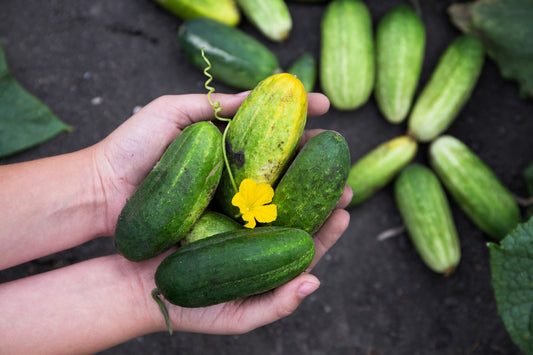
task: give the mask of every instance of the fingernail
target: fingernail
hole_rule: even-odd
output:
[[[300,286],[298,290],[298,296],[302,298],[302,299],[308,296],[318,289],[319,287],[319,283],[311,282],[306,282],[301,285]]]

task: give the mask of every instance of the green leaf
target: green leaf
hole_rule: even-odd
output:
[[[500,245],[493,243],[489,243],[490,255],[490,262],[492,273],[492,281],[499,315],[503,321],[508,332],[515,344],[526,354],[533,354],[533,217],[528,222],[521,224],[504,238]]]
[[[55,136],[62,131],[70,131],[72,128],[64,123],[52,113],[50,109],[38,99],[23,88],[9,71],[2,48],[0,46],[0,157],[10,155],[41,143]]]
[[[517,81],[520,86],[521,97],[533,97],[533,0],[477,0],[476,2],[470,3],[454,4],[449,7],[449,13],[452,21],[461,31],[478,36],[484,42],[488,55],[498,64],[502,77]]]

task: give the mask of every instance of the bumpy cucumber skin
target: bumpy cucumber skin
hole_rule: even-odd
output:
[[[376,192],[389,183],[397,174],[402,169],[414,158],[418,148],[418,143],[412,138],[408,136],[401,136],[381,144],[354,163],[351,168],[348,176],[347,183],[353,190],[353,197],[348,207],[353,207],[361,203],[369,198]]]
[[[277,219],[271,225],[291,227],[302,229],[311,234],[315,233],[329,216],[338,202],[343,192],[350,167],[350,154],[348,144],[340,134],[332,131],[325,131],[313,137],[307,142],[291,164],[276,188],[272,203],[277,205]]]
[[[402,170],[395,183],[395,196],[398,207],[412,242],[425,264],[433,271],[447,275],[453,272],[458,264],[461,256],[459,239],[447,199],[444,191],[438,179],[431,170],[421,165],[413,164]]]
[[[194,66],[202,70],[206,67],[206,63],[201,54],[203,47],[205,55],[210,61],[212,65],[210,72],[214,79],[234,88],[246,90],[252,89],[262,80],[275,73],[280,71],[280,66],[277,57],[265,46],[257,40],[237,28],[232,27],[207,18],[196,18],[185,21],[181,26],[178,35],[180,47]]]
[[[367,6],[360,0],[336,0],[329,4],[323,16],[321,24],[321,37],[320,80],[323,92],[327,95],[333,107],[340,110],[353,110],[364,104],[368,99],[374,86],[375,74],[374,40],[372,30],[372,21]]]
[[[240,21],[240,13],[235,0],[153,0],[158,4],[175,15],[183,19],[187,19],[199,17],[207,17],[221,22],[231,26],[236,26]]]
[[[280,42],[287,39],[292,28],[292,19],[288,8],[284,1],[285,0],[236,0],[243,13],[248,19],[264,36],[273,41]]]
[[[114,243],[118,252],[131,261],[140,261],[156,256],[178,242],[188,231],[210,202],[214,194],[220,178],[223,166],[221,134],[217,127],[209,122],[199,122],[187,127],[169,146],[158,163],[143,181],[121,211],[116,226]]]
[[[305,126],[307,117],[307,94],[301,82],[289,73],[274,74],[260,83],[247,97],[236,113],[227,132],[226,143],[226,151],[230,166],[238,188],[244,178],[252,179],[257,183],[267,183],[274,186],[285,171],[295,154]],[[218,207],[227,215],[231,217],[238,215],[239,209],[230,203],[236,192],[225,169],[224,171],[215,198]]]
[[[313,54],[309,53],[303,53],[287,70],[287,72],[297,77],[302,83],[304,87],[307,92],[312,92],[314,88],[316,83],[317,71],[317,64],[316,59]]]
[[[182,245],[186,245],[186,244],[221,233],[244,228],[243,226],[233,219],[215,211],[205,211],[195,223],[191,229],[182,240]]]
[[[376,32],[376,73],[375,96],[379,109],[388,121],[395,124],[402,122],[406,117],[411,107],[423,64],[426,34],[423,22],[410,6],[401,4],[389,11],[378,24]]]
[[[469,148],[456,138],[448,135],[439,138],[430,144],[429,155],[431,165],[447,189],[461,208],[480,229],[495,240],[500,240],[521,221],[521,215],[519,207],[515,199],[490,168]]]
[[[446,130],[457,116],[471,95],[483,67],[485,53],[482,41],[470,35],[460,35],[447,48],[441,57],[429,81],[425,86],[416,101],[408,120],[408,133],[422,142],[428,142],[434,139]]]
[[[155,282],[162,295],[171,303],[184,307],[204,307],[271,290],[289,281],[304,271],[310,264],[314,256],[315,248],[311,236],[304,231],[290,228],[272,227],[260,227],[253,229],[245,229],[223,233],[191,243],[177,250],[162,261],[155,274]]]

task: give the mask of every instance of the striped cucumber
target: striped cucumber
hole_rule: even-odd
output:
[[[187,19],[201,17],[207,17],[221,22],[231,26],[236,26],[240,21],[241,16],[235,0],[153,0],[167,10],[177,16],[183,19]]]
[[[401,4],[391,10],[382,18],[377,27],[376,34],[376,81],[374,93],[378,107],[386,119],[392,123],[400,123],[405,119],[411,107],[423,64],[426,34],[423,22],[410,6]]]
[[[258,183],[267,183],[274,186],[284,173],[295,154],[306,122],[307,112],[307,94],[301,82],[295,77],[287,73],[281,73],[269,77],[256,86],[244,101],[235,115],[227,131],[226,142],[226,153],[237,188],[246,177]],[[215,197],[218,207],[226,214],[232,217],[238,215],[239,209],[232,205],[231,201],[236,192],[228,173],[224,171]]]
[[[182,239],[210,203],[219,182],[223,166],[222,147],[222,135],[216,126],[209,122],[200,122],[188,126],[169,146],[157,164],[142,182],[133,195],[126,203],[119,216],[115,231],[115,247],[123,256],[132,261],[140,261],[156,256],[172,246]]]
[[[163,260],[155,272],[155,280],[157,289],[170,303],[185,307],[203,307],[224,302],[268,291],[289,281],[305,271],[313,259],[315,251],[313,240],[309,234],[299,229],[276,227],[261,227],[254,229],[243,229],[220,234],[194,242],[180,248]]]
[[[252,89],[262,80],[275,73],[280,71],[280,65],[276,56],[263,44],[241,30],[208,18],[196,18],[185,21],[180,27],[178,37],[180,48],[195,67],[204,70],[206,62],[202,56],[202,47],[206,56],[212,64],[211,73],[214,79],[234,88],[246,90]]]
[[[313,54],[309,53],[303,53],[287,70],[287,72],[297,77],[302,83],[304,87],[307,92],[312,92],[315,86],[317,74],[317,66],[316,59]]]
[[[397,205],[413,244],[424,262],[431,270],[448,276],[454,271],[460,260],[460,244],[455,225],[445,193],[435,174],[429,169],[421,165],[413,164],[402,170],[395,183],[395,197]]]
[[[292,28],[292,20],[291,15],[287,6],[283,0],[270,0],[266,1],[262,0],[236,0],[239,6],[248,20],[266,37],[272,41],[281,42],[287,38]]]
[[[515,199],[490,168],[469,148],[456,138],[447,135],[439,138],[432,143],[429,150],[430,163],[447,189],[461,208],[478,227],[495,240],[500,240],[512,229],[521,222],[521,212]]]
[[[417,141],[408,136],[402,136],[393,139],[381,144],[365,155],[352,165],[348,176],[347,183],[353,190],[353,198],[348,207],[354,207],[369,198],[377,191],[389,183],[397,174],[402,169],[413,159],[417,151],[418,147]]]
[[[364,104],[368,99],[373,89],[375,76],[374,42],[372,30],[372,22],[370,14],[365,4],[358,0],[335,0],[329,4],[323,16],[321,24],[321,35],[320,80],[323,92],[327,95],[333,107],[342,110],[352,110]]]
[[[425,86],[416,101],[408,121],[408,133],[422,142],[429,142],[445,131],[457,116],[471,95],[482,69],[484,61],[484,50],[482,42],[478,39],[470,35],[461,35],[450,44],[442,55],[429,81]]]
[[[329,216],[338,202],[344,190],[350,166],[350,155],[348,145],[344,138],[338,133],[331,131],[325,131],[311,138],[298,154],[276,187],[272,203],[277,205],[277,219],[270,225],[284,226],[302,229],[312,234],[318,230]]]
[[[185,245],[201,239],[225,232],[244,228],[237,222],[233,219],[215,211],[205,211],[196,222],[187,234],[182,240],[182,245]]]

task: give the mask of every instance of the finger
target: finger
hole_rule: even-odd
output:
[[[329,110],[330,104],[329,100],[324,94],[320,93],[308,93],[308,116],[312,117],[315,116],[319,116],[325,114]]]
[[[321,133],[327,131],[324,129],[312,129],[308,130],[305,130],[302,135],[299,145],[300,150],[306,144],[308,140],[317,135]]]
[[[343,193],[340,198],[336,206],[336,208],[338,208],[342,209],[346,208],[351,201],[353,197],[353,190],[349,185],[345,185]]]
[[[315,243],[315,249],[316,249],[314,258],[310,266],[307,271],[311,270],[323,256],[337,241],[345,231],[349,225],[350,217],[349,213],[342,209],[335,209],[330,216],[318,231],[314,234],[313,238]]]
[[[269,292],[259,295],[250,297],[244,300],[239,308],[239,318],[240,320],[230,332],[236,334],[241,334],[271,323],[288,316],[294,312],[303,300],[320,286],[320,281],[314,276],[310,274],[302,274],[285,284]]]

